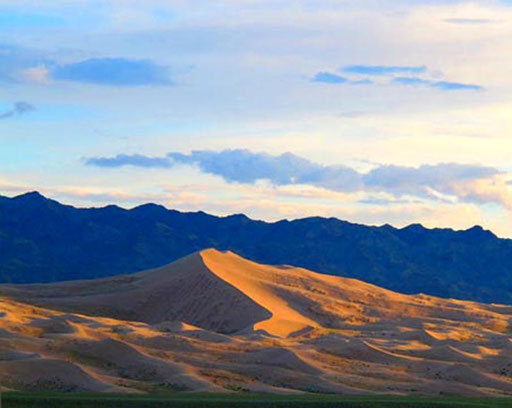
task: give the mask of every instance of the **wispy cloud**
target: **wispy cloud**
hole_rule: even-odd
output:
[[[172,83],[169,76],[168,68],[156,64],[150,60],[134,60],[123,58],[95,58],[56,67],[51,73],[52,78],[59,80],[64,80],[80,82],[119,86],[161,85],[169,85]]]
[[[318,82],[332,84],[339,84],[347,82],[347,78],[343,77],[339,75],[327,72],[318,72],[312,79],[313,82]]]
[[[36,108],[32,105],[26,102],[20,101],[14,104],[12,108],[2,113],[0,113],[0,119],[6,119],[14,116],[26,114],[27,113],[35,110]]]
[[[426,66],[398,66],[376,65],[348,65],[339,70],[349,76],[342,76],[338,74],[324,71],[320,72],[313,76],[312,82],[319,82],[329,84],[373,85],[384,84],[416,86],[423,86],[444,91],[479,90],[485,89],[481,85],[464,83],[455,81],[437,80],[432,79],[425,75],[428,71]],[[371,77],[384,77],[374,82]],[[408,73],[408,77],[403,75]]]
[[[426,66],[398,66],[376,65],[347,65],[349,66],[342,67],[340,71],[348,74],[367,75],[372,75],[377,76],[382,75],[405,74],[421,74],[426,72],[427,70]]]
[[[329,84],[338,84],[361,85],[369,85],[373,84],[373,81],[367,78],[361,79],[356,79],[352,80],[334,73],[326,72],[318,72],[310,81],[315,82]]]
[[[108,158],[95,157],[86,160],[86,164],[103,167],[119,167],[128,165],[142,167],[161,167],[168,168],[178,165],[189,165],[196,166],[204,173],[220,176],[228,183],[252,184],[260,180],[265,180],[277,186],[294,185],[309,185],[337,192],[383,192],[399,197],[410,195],[425,199],[446,201],[455,200],[478,203],[497,203],[512,209],[512,193],[507,185],[506,174],[495,168],[468,164],[445,163],[415,167],[384,165],[380,165],[368,172],[363,173],[344,165],[323,165],[290,153],[285,153],[277,156],[264,153],[256,153],[243,149],[218,151],[200,150],[185,154],[172,152],[163,157],[150,157],[138,155],[119,155]]]
[[[445,91],[466,90],[471,90],[475,91],[484,89],[480,85],[446,81],[436,81],[413,77],[397,77],[392,80],[393,84],[401,85],[416,86],[424,86],[428,87],[435,88]]]
[[[355,85],[371,85],[375,83],[371,80],[367,78],[363,78],[365,79],[355,80],[350,81],[350,84]]]
[[[152,167],[171,167],[172,164],[167,157],[152,157],[136,154],[133,155],[119,154],[113,157],[97,157],[87,158],[84,162],[88,165],[103,167],[118,167],[131,165],[132,166],[151,168]]]
[[[479,18],[448,18],[443,20],[444,22],[452,24],[461,25],[473,25],[488,24],[493,23],[496,21],[495,20]]]

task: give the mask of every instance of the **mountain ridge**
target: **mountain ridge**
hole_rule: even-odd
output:
[[[223,250],[232,250],[254,261],[270,264],[290,264],[329,274],[356,278],[403,293],[419,293],[489,302],[512,303],[512,240],[500,238],[479,226],[459,231],[446,228],[428,229],[415,223],[401,229],[386,225],[377,227],[351,223],[334,218],[310,217],[291,221],[283,220],[271,223],[251,219],[243,215],[219,217],[202,212],[181,212],[151,203],[128,209],[112,205],[103,207],[77,208],[46,198],[35,191],[11,198],[1,197],[0,203],[0,282],[27,283],[94,278],[129,273],[160,266],[202,249],[213,247]]]
[[[42,194],[38,190],[33,190],[11,197],[0,195],[0,199],[15,200],[27,198],[34,198],[46,202],[53,202],[65,207],[69,207],[78,210],[102,210],[111,208],[126,211],[135,211],[147,208],[156,208],[168,211],[184,214],[199,214],[220,219],[241,218],[254,222],[259,222],[271,225],[286,222],[292,222],[308,220],[333,220],[339,222],[357,226],[362,226],[370,228],[380,228],[382,229],[389,228],[400,231],[413,229],[417,229],[427,231],[449,231],[455,233],[461,233],[473,231],[477,231],[485,233],[502,240],[512,241],[512,238],[499,237],[491,230],[483,228],[483,226],[476,224],[465,229],[458,229],[447,227],[437,227],[429,228],[420,223],[412,223],[402,227],[396,227],[391,224],[387,223],[379,225],[372,225],[353,222],[334,217],[310,216],[291,219],[282,219],[275,221],[266,221],[252,218],[243,213],[235,213],[222,216],[211,214],[202,210],[194,211],[181,211],[173,209],[157,203],[149,202],[127,208],[116,204],[109,204],[102,206],[95,206],[85,207],[68,204],[64,204],[54,199],[48,197]]]

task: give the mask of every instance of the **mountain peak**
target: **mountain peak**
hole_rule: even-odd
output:
[[[418,223],[413,223],[401,229],[407,231],[419,232],[423,232],[427,230],[422,224]]]
[[[466,231],[481,232],[486,231],[482,226],[478,225],[474,225],[474,226],[467,229]]]
[[[150,214],[166,212],[169,211],[165,207],[159,204],[151,203],[147,203],[135,207],[131,210],[133,211],[142,214]]]
[[[480,225],[476,225],[464,231],[467,234],[472,234],[470,235],[475,236],[490,237],[497,238],[497,237],[492,231],[485,229],[481,226]]]
[[[13,199],[20,200],[29,200],[33,201],[37,200],[39,201],[48,200],[47,198],[37,191],[32,191],[24,193],[23,193],[13,197]]]

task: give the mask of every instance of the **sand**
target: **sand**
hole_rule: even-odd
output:
[[[512,395],[512,306],[490,305],[422,295],[403,295],[352,279],[323,275],[300,268],[256,264],[233,253],[209,249],[191,255],[169,265],[140,273],[103,279],[40,285],[0,285],[0,389],[119,392],[194,391],[228,392],[240,390],[281,393],[307,392],[425,394]]]

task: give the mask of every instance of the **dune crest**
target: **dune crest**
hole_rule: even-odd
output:
[[[276,268],[251,262],[231,252],[223,253],[209,248],[199,254],[210,271],[236,288],[272,314],[270,318],[259,322],[254,325],[254,330],[263,330],[270,334],[285,337],[306,327],[319,327],[318,323],[301,314],[298,310],[292,308],[288,302],[278,294],[279,284],[276,275]],[[294,276],[295,269],[279,269],[277,273],[283,275],[279,278]]]
[[[0,285],[0,389],[133,392],[178,391],[188,390],[220,392],[245,390],[263,392],[331,392],[349,394],[365,393],[503,395],[512,395],[512,306],[482,304],[422,295],[403,295],[356,280],[324,275],[299,268],[258,264],[233,253],[210,249],[193,254],[166,266],[133,274],[89,281],[78,281],[41,285]]]

